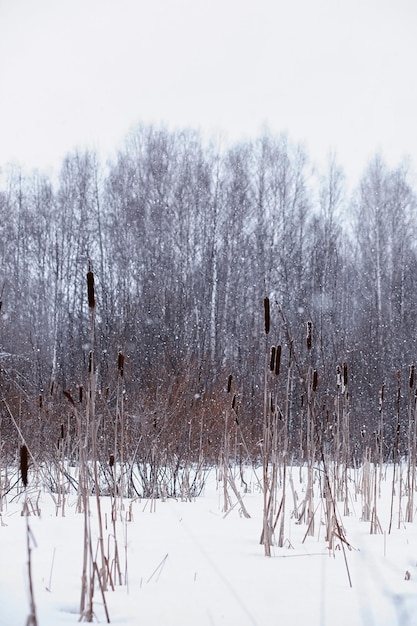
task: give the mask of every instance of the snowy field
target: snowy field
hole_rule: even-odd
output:
[[[263,498],[259,484],[251,473],[247,472],[248,494],[237,482],[250,518],[246,518],[234,494],[230,493],[232,507],[224,514],[223,484],[212,469],[202,495],[193,501],[126,499],[116,526],[123,584],[105,593],[110,623],[119,625],[170,626],[248,625],[266,626],[307,624],[311,626],[417,626],[417,523],[403,523],[406,498],[396,490],[393,503],[393,524],[389,534],[391,484],[388,471],[383,482],[377,510],[380,532],[370,535],[370,523],[361,521],[361,495],[352,487],[349,516],[342,516],[344,506],[340,504],[340,520],[351,548],[346,547],[345,554],[338,540],[330,551],[326,540],[318,477],[315,486],[315,535],[306,537],[306,524],[298,524],[288,501],[284,548],[274,547],[272,557],[267,558],[259,541],[262,528]],[[77,494],[67,494],[65,516],[57,515],[52,495],[29,488],[29,500],[33,510],[40,509],[40,515],[29,516],[32,551],[32,574],[38,626],[76,625],[79,621],[84,516],[76,511]],[[22,513],[24,495],[4,498],[0,535],[0,626],[25,626],[29,614],[28,563],[26,520]],[[114,546],[113,526],[109,523],[111,512],[110,498],[102,498],[105,543],[109,556]],[[98,587],[94,594],[94,623],[107,622],[101,595]],[[303,498],[304,482],[294,468],[293,479],[299,499]],[[96,500],[91,498],[91,528],[96,529]]]

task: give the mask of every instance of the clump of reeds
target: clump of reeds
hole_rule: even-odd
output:
[[[124,510],[123,498],[124,496],[124,468],[125,460],[124,456],[125,440],[124,392],[123,386],[125,357],[123,353],[119,350],[117,360],[118,377],[117,390],[117,397],[114,440],[115,452],[109,455],[109,464],[112,474],[113,483],[112,506],[112,517],[114,550],[114,556],[112,560],[112,566],[114,569],[113,577],[109,576],[115,580],[117,575],[119,585],[123,584],[119,555],[117,533],[117,505],[118,495],[120,495],[120,510]],[[116,452],[119,448],[120,481],[118,485],[117,478]],[[119,431],[118,426],[120,422],[120,447],[118,440]]]
[[[307,370],[303,377],[305,381],[305,390],[304,394],[306,399],[305,422],[305,434],[302,427],[300,429],[300,453],[307,462],[307,481],[304,501],[301,505],[299,520],[304,521],[307,525],[307,533],[312,536],[314,535],[314,492],[313,488],[314,480],[314,466],[317,452],[316,447],[319,434],[316,429],[315,408],[315,395],[318,383],[318,375],[311,362],[312,358],[313,329],[312,322],[308,320],[307,325],[306,344],[308,360]]]
[[[281,548],[284,544],[284,531],[288,442],[289,394],[292,372],[292,355],[290,350],[285,398],[282,403],[277,384],[281,373],[282,347],[280,343],[269,348],[266,341],[265,352],[264,381],[264,407],[262,449],[263,479],[263,525],[261,539],[266,556],[271,556],[271,548],[273,544],[275,531],[280,517],[281,522],[277,545]],[[267,337],[270,330],[270,305],[269,298],[264,299],[265,332]],[[282,484],[282,496],[278,505],[279,471]],[[282,467],[282,476],[280,471]]]
[[[221,446],[221,452],[220,465],[222,468],[223,494],[223,511],[227,514],[233,508],[232,501],[229,491],[229,486],[239,502],[241,513],[247,518],[251,518],[246,508],[241,495],[237,487],[229,461],[231,457],[231,436],[234,431],[235,447],[234,463],[237,464],[236,451],[238,434],[241,436],[243,445],[245,445],[244,439],[241,431],[237,414],[236,394],[234,393],[230,404],[228,403],[224,412],[224,431]],[[229,375],[227,383],[227,394],[231,396],[233,375]]]
[[[382,529],[377,512],[377,505],[380,494],[381,485],[383,470],[383,453],[384,431],[384,406],[385,386],[383,383],[380,389],[378,411],[379,409],[379,415],[378,426],[375,435],[375,450],[374,454],[375,458],[374,467],[373,498],[372,502],[370,532],[372,534],[382,533]]]
[[[391,493],[390,515],[390,519],[388,533],[391,532],[393,517],[393,513],[395,490],[397,466],[399,458],[400,434],[400,416],[401,394],[401,370],[397,370],[397,384],[396,413],[397,413],[393,451],[393,471]]]

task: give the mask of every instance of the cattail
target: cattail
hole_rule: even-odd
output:
[[[39,394],[39,408],[42,409],[43,405],[43,395],[41,394]]]
[[[280,371],[281,353],[281,345],[279,345],[276,347],[275,366],[275,375],[278,376]]]
[[[27,445],[22,445],[20,449],[20,466],[21,476],[24,487],[27,487],[28,483],[28,450],[26,446]]]
[[[313,322],[309,321],[307,323],[307,332],[306,341],[307,349],[310,350],[311,350],[312,346],[312,323]]]
[[[92,271],[90,269],[87,274],[87,280],[88,300],[88,304],[89,308],[94,309],[95,305],[94,279],[94,275]]]
[[[65,425],[61,424],[61,439],[64,439],[64,426]]]
[[[89,351],[88,364],[88,371],[91,375],[91,373],[93,369],[93,351],[91,350]]]
[[[232,403],[232,407],[233,411],[235,409],[236,401],[236,394],[233,395]]]
[[[409,385],[410,389],[412,388],[414,384],[414,380],[415,368],[414,364],[410,366],[409,375]]]
[[[318,375],[317,370],[314,370],[313,373],[313,377],[312,388],[314,392],[317,390],[318,380]]]
[[[114,454],[110,454],[109,461],[109,466],[112,467],[114,466],[114,463],[115,459]]]
[[[275,367],[276,349],[275,345],[274,347],[273,345],[271,349],[270,362],[270,370],[273,371],[274,371]]]
[[[346,387],[348,383],[348,370],[346,361],[343,365],[343,381],[344,387]]]
[[[265,296],[264,301],[264,308],[265,328],[265,333],[269,335],[270,327],[270,305],[269,298]]]
[[[122,352],[120,350],[118,353],[118,369],[121,377],[123,377],[124,373],[124,356]]]
[[[229,375],[227,385],[227,393],[230,393],[232,384],[232,375]]]
[[[83,387],[81,384],[79,387],[79,403],[82,403],[83,399]]]
[[[75,405],[74,400],[73,400],[71,395],[69,391],[65,390],[63,392],[64,395],[73,406]]]
[[[272,414],[273,414],[275,410],[274,401],[272,393],[271,392],[270,399],[270,410]]]

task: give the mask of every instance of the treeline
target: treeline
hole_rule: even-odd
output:
[[[340,371],[347,372],[348,406],[352,455],[358,455],[382,438],[384,454],[389,458],[395,445],[407,451],[407,430],[415,416],[414,381],[410,382],[410,367],[416,359],[417,309],[416,237],[417,217],[416,193],[406,168],[390,169],[378,155],[371,161],[355,191],[346,194],[342,169],[332,160],[323,174],[315,173],[304,150],[285,136],[262,135],[255,141],[238,143],[221,151],[203,143],[197,133],[140,127],[130,134],[123,148],[110,164],[101,164],[93,152],[76,153],[66,156],[56,180],[36,173],[25,175],[17,168],[3,168],[0,195],[0,278],[1,300],[0,353],[2,402],[0,409],[3,445],[13,453],[17,426],[40,455],[54,447],[73,410],[67,398],[82,404],[91,346],[86,274],[89,268],[94,272],[97,303],[95,317],[95,358],[103,453],[112,449],[111,424],[120,402],[118,354],[124,355],[123,400],[133,450],[138,440],[158,442],[165,449],[174,446],[179,456],[204,448],[207,457],[218,455],[224,424],[224,412],[231,408],[248,453],[259,449],[264,410],[279,411],[288,406],[291,451],[302,456],[302,432],[309,372],[315,370],[315,407],[324,432],[330,437],[336,426]],[[265,408],[264,375],[273,345],[281,350],[280,381]],[[265,334],[263,302],[266,295],[270,302],[270,333]],[[306,347],[306,329],[311,321],[311,350]],[[396,438],[398,419],[404,427]]]

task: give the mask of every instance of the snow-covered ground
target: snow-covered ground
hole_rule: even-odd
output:
[[[324,538],[324,510],[316,493],[315,536],[305,538],[307,527],[289,516],[285,526],[285,548],[274,547],[272,557],[267,559],[259,542],[262,526],[263,497],[256,481],[248,475],[249,493],[242,493],[250,519],[243,515],[239,504],[231,491],[232,507],[226,515],[223,511],[223,489],[213,469],[201,496],[191,502],[169,499],[165,501],[127,500],[117,523],[117,537],[123,578],[128,582],[105,593],[111,624],[158,626],[166,625],[199,626],[224,624],[228,626],[264,626],[308,624],[312,626],[412,626],[417,625],[417,523],[404,524],[405,497],[400,501],[398,489],[394,498],[392,530],[389,534],[391,484],[388,478],[383,482],[382,496],[378,501],[378,516],[382,532],[370,535],[370,523],[361,521],[361,496],[352,493],[349,516],[339,515],[351,549],[346,548],[346,562],[339,540],[330,552]],[[84,516],[76,512],[76,494],[67,496],[65,516],[57,515],[52,496],[45,491],[39,495],[40,515],[30,515],[34,593],[39,626],[58,626],[79,623]],[[22,516],[23,496],[11,498],[10,493],[3,505],[2,524],[0,528],[0,626],[24,626],[29,613],[26,518]],[[110,498],[103,498],[105,547],[109,555],[113,553],[114,539],[110,516]],[[94,598],[94,622],[106,623],[106,618],[100,590],[96,588]],[[301,499],[305,485],[294,471],[294,485]],[[96,534],[97,518],[95,501],[92,497],[91,527]],[[29,498],[36,505],[38,491],[32,490]]]

